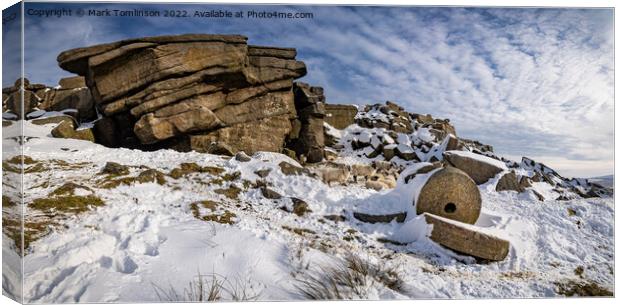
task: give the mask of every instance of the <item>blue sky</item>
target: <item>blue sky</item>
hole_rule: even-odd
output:
[[[613,173],[613,112],[614,104],[613,11],[609,9],[502,9],[407,7],[272,6],[162,5],[114,4],[56,4],[26,3],[28,9],[72,8],[150,9],[205,10],[276,10],[284,12],[313,12],[314,19],[277,20],[273,19],[237,19],[86,17],[43,18],[26,15],[26,76],[33,81],[54,85],[60,77],[69,75],[56,66],[56,55],[63,50],[132,37],[188,33],[222,33],[247,35],[251,44],[296,47],[299,59],[306,63],[309,71],[304,81],[324,87],[328,102],[364,104],[394,100],[412,112],[426,113],[451,119],[459,135],[493,145],[498,153],[517,160],[524,155],[545,162],[567,176],[594,176]],[[2,42],[13,56],[18,53],[6,44],[13,37],[6,31]],[[16,79],[3,71],[3,87]]]

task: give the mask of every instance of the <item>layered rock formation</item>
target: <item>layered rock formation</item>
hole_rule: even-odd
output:
[[[233,154],[240,150],[250,154],[259,151],[282,151],[289,143],[293,143],[298,157],[302,155],[315,162],[322,160],[322,131],[317,133],[318,120],[322,120],[325,111],[320,109],[324,99],[320,88],[297,84],[293,93],[293,80],[306,75],[305,63],[295,60],[296,49],[254,46],[246,44],[247,38],[239,35],[223,35],[191,34],[187,35],[139,38],[66,51],[58,55],[58,62],[63,69],[85,77],[95,102],[105,118],[97,122],[95,129],[97,140],[107,146],[146,147],[169,147],[181,150]]]

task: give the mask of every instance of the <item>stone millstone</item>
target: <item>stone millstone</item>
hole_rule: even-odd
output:
[[[453,167],[446,167],[436,172],[428,179],[418,195],[416,206],[416,211],[418,215],[426,212],[447,218],[471,224],[475,223],[480,215],[481,205],[481,197],[478,189],[475,183],[465,172]]]
[[[430,239],[441,245],[454,251],[472,256],[481,259],[493,261],[500,261],[506,258],[509,251],[510,245],[508,241],[483,233],[471,230],[465,226],[427,213],[424,215],[427,223],[433,226]]]

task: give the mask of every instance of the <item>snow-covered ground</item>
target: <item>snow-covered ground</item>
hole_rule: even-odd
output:
[[[410,213],[406,223],[372,224],[359,222],[352,217],[353,212],[388,214],[410,210],[414,189],[401,181],[395,189],[378,192],[358,185],[327,185],[307,175],[285,175],[277,164],[283,161],[297,163],[281,154],[258,153],[248,163],[213,155],[162,150],[153,152],[108,148],[85,141],[51,138],[51,125],[39,126],[26,123],[25,155],[42,167],[25,175],[26,202],[48,197],[57,188],[67,182],[74,182],[89,189],[76,189],[75,195],[99,197],[106,204],[82,213],[58,214],[51,218],[51,232],[32,242],[30,250],[24,259],[24,296],[27,302],[41,303],[64,302],[136,302],[183,300],[200,273],[206,281],[220,280],[223,284],[221,299],[281,300],[304,299],[307,286],[333,266],[338,266],[348,257],[357,257],[382,273],[389,274],[398,284],[370,272],[355,291],[346,293],[343,297],[375,299],[430,298],[540,297],[559,296],[561,285],[573,282],[594,283],[610,291],[614,289],[613,199],[587,199],[539,202],[531,193],[495,192],[498,176],[480,187],[483,204],[481,217],[476,224],[479,229],[510,241],[511,251],[505,261],[481,264],[439,246],[426,238],[428,227]],[[108,177],[98,174],[109,160],[129,166],[132,178],[149,168],[164,173],[165,183],[134,183],[108,188],[102,187]],[[222,168],[224,172],[193,172],[175,179],[168,174],[183,162]],[[271,169],[264,181],[270,189],[282,195],[282,199],[266,199],[256,185],[261,178],[254,171]],[[16,284],[18,272],[5,263],[3,288],[7,294]],[[301,217],[289,211],[297,198],[305,201],[311,211]],[[6,250],[13,245],[8,236],[3,233],[3,253],[7,262],[16,262],[17,254]],[[26,205],[26,221],[41,221],[40,212]],[[538,193],[550,192],[545,183],[533,183]],[[3,129],[6,137],[17,124]],[[204,221],[205,215],[221,221]],[[409,243],[390,243],[385,240],[404,241]]]

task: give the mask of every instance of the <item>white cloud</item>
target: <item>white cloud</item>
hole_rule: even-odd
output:
[[[451,119],[460,135],[494,145],[498,152],[509,155],[523,155],[546,159],[550,166],[571,166],[582,171],[595,168],[598,174],[609,174],[613,169],[613,56],[613,11],[604,9],[588,10],[566,9],[505,9],[326,7],[281,7],[277,10],[313,11],[315,19],[297,20],[241,20],[225,21],[201,20],[137,19],[120,27],[112,25],[119,20],[83,18],[82,23],[46,24],[33,28],[31,49],[33,75],[47,82],[58,79],[55,57],[60,50],[127,37],[194,32],[237,33],[247,35],[252,44],[296,47],[299,52],[298,58],[305,61],[309,68],[309,74],[304,80],[324,87],[329,102],[368,104],[392,100],[404,105],[411,112],[427,113]]]

